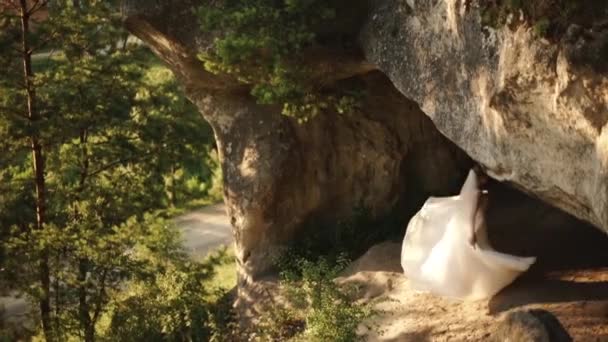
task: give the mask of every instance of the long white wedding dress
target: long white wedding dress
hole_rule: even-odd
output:
[[[405,274],[414,288],[444,296],[470,300],[477,300],[491,297],[528,269],[535,261],[535,257],[519,257],[494,251],[488,241],[485,225],[483,208],[479,206],[480,193],[477,175],[471,170],[458,196],[446,197],[430,197],[419,211],[409,222],[402,247],[401,262]]]

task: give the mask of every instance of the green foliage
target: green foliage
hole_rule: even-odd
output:
[[[206,198],[213,183],[212,178],[219,164],[214,155],[214,141],[212,129],[204,122],[196,109],[182,94],[172,73],[166,68],[161,66],[157,63],[149,63],[136,97],[137,103],[132,112],[133,120],[140,126],[145,128],[140,137],[142,141],[141,145],[152,158],[150,162],[163,176],[162,183],[164,187],[165,197],[171,206],[176,206],[182,204],[194,198]]]
[[[362,206],[354,208],[351,216],[332,225],[315,222],[309,222],[303,230],[308,235],[293,239],[298,243],[288,247],[274,262],[281,275],[281,292],[285,297],[287,303],[275,302],[270,305],[260,319],[257,334],[260,341],[290,340],[295,341],[355,341],[360,339],[356,332],[359,325],[378,313],[372,307],[372,303],[362,303],[354,300],[356,288],[346,285],[338,285],[335,280],[349,263],[351,259],[357,257],[371,245],[392,235],[402,237],[403,217],[401,207],[396,205],[393,212],[380,219],[373,218],[369,210]],[[376,227],[370,233],[369,227]],[[367,327],[373,329],[378,327]]]
[[[273,340],[281,340],[291,338],[295,340],[316,341],[338,341],[343,342],[360,340],[356,333],[358,325],[375,313],[370,305],[357,303],[352,298],[354,294],[354,288],[336,284],[335,279],[350,262],[343,253],[334,260],[322,256],[315,260],[311,260],[288,253],[280,262],[282,291],[289,303],[289,308],[278,305],[274,305],[266,316],[261,319],[260,331],[261,337]]]
[[[211,179],[207,184],[209,184],[206,195],[210,200],[214,202],[218,202],[222,201],[223,197],[223,175],[220,163],[218,159],[217,153],[211,153],[209,158],[210,160],[208,164],[213,165]]]
[[[136,235],[142,238],[131,250],[130,257],[139,267],[131,271],[129,280],[123,283],[125,289],[118,292],[110,304],[110,309],[106,315],[106,322],[101,322],[100,326],[106,325],[100,332],[101,337],[109,341],[207,341],[211,332],[207,325],[210,305],[204,282],[213,276],[215,267],[221,263],[221,256],[210,258],[201,263],[191,261],[186,254],[180,250],[178,237],[174,230],[167,228],[167,222],[161,219],[148,216],[144,223],[129,222],[126,226],[132,231],[144,228],[144,232]]]
[[[307,67],[302,51],[315,45],[319,26],[335,18],[336,12],[331,1],[315,0],[225,0],[201,6],[196,10],[203,31],[212,32],[215,38],[212,49],[198,55],[204,64],[205,69],[211,72],[231,75],[241,82],[252,85],[251,94],[262,104],[281,104],[283,114],[305,121],[317,115],[324,110],[333,108],[342,113],[354,110],[358,104],[355,95],[321,89],[313,80],[314,71]]]
[[[206,324],[208,313],[204,280],[212,275],[213,262],[195,263],[188,261],[180,250],[173,229],[157,217],[144,214],[207,196],[217,162],[213,160],[213,135],[210,128],[180,92],[172,75],[138,44],[132,44],[122,26],[116,1],[87,1],[54,1],[43,7],[28,7],[31,12],[48,9],[48,18],[38,21],[23,36],[17,12],[5,9],[6,3],[0,3],[0,64],[6,72],[0,79],[0,255],[1,287],[23,293],[34,303],[48,301],[51,327],[44,332],[45,338],[56,340],[89,340],[106,336],[113,341],[134,333],[127,339],[203,340],[210,334]],[[26,82],[22,64],[30,59],[22,52],[22,36],[30,43],[33,68]],[[35,139],[40,144],[42,168],[33,166],[32,143]],[[34,175],[39,176],[44,184],[44,197],[37,195]],[[36,218],[41,207],[44,211],[44,219]]]
[[[236,330],[229,292],[236,284],[234,255],[226,249],[220,249],[198,262],[191,261],[184,253],[174,253],[179,250],[176,236],[166,229],[164,219],[145,223],[153,227],[146,238],[148,241],[134,248],[134,257],[146,266],[139,271],[124,285],[125,289],[118,294],[111,305],[111,309],[101,323],[100,335],[107,341],[222,341]],[[170,253],[158,253],[165,250]]]

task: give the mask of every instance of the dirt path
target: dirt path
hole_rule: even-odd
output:
[[[231,227],[224,204],[216,204],[182,215],[174,219],[174,221],[181,232],[183,241],[183,245],[190,255],[195,258],[204,256],[210,251],[222,245],[228,246],[232,244],[233,240]]]
[[[231,228],[224,204],[218,204],[209,206],[181,215],[174,219],[177,228],[181,231],[184,247],[188,252],[192,258],[197,259],[206,255],[212,250],[222,245],[229,246],[233,241]],[[29,307],[25,299],[14,296],[5,296],[0,298],[0,308],[4,308],[4,312],[0,312],[2,319],[11,322],[18,322],[23,320],[27,316]]]

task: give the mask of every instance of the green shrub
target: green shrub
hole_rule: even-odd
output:
[[[375,314],[370,305],[357,303],[352,299],[354,288],[337,284],[334,280],[349,262],[344,253],[333,260],[323,257],[313,260],[306,259],[287,253],[288,257],[284,257],[279,264],[282,269],[281,276],[281,290],[289,303],[289,307],[285,307],[278,304],[274,305],[261,320],[259,335],[263,339],[275,340],[334,341],[340,342],[355,341],[362,339],[356,333],[357,327],[366,319]]]
[[[235,273],[233,255],[226,248],[220,249],[200,261],[193,261],[179,246],[181,240],[174,230],[164,219],[150,217],[146,222],[146,237],[132,249],[130,257],[139,267],[114,295],[98,326],[100,340],[111,341],[224,341],[220,338],[230,329],[233,322],[229,291],[230,285],[224,274],[218,279],[218,270],[231,267]]]

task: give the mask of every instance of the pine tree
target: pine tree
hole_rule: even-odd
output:
[[[0,2],[0,65],[7,71],[0,81],[0,214],[4,276],[12,281],[13,286],[37,301],[42,333],[47,341],[65,340],[68,336],[78,336],[86,341],[96,340],[98,323],[127,281],[133,277],[154,278],[141,270],[150,260],[137,258],[131,253],[141,245],[161,243],[145,238],[150,231],[142,227],[143,214],[178,201],[179,184],[194,176],[202,180],[210,175],[205,158],[212,145],[212,132],[197,114],[193,106],[182,97],[170,76],[154,69],[148,53],[140,45],[130,43],[120,23],[120,15],[113,1],[43,1],[10,0]],[[161,240],[170,248],[178,248],[168,240]]]

